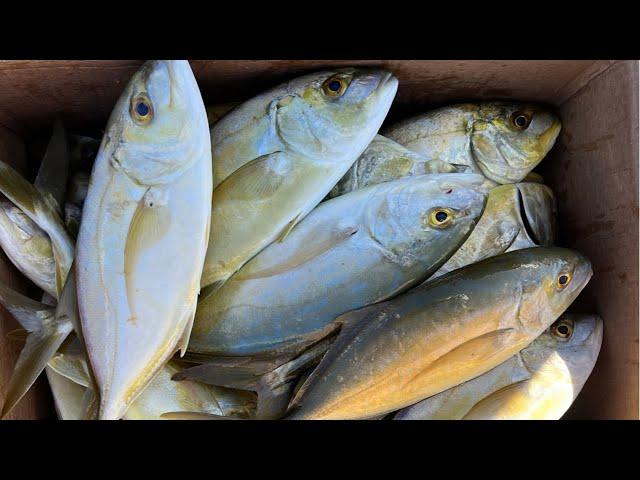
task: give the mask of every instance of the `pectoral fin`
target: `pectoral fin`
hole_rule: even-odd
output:
[[[228,177],[214,189],[213,200],[214,209],[219,199],[230,200],[246,200],[250,199],[258,201],[265,200],[275,194],[287,178],[292,162],[285,153],[278,151],[257,158],[245,164]]]
[[[241,269],[234,278],[238,280],[245,280],[268,277],[282,274],[288,271],[293,270],[342,244],[358,232],[357,227],[353,226],[338,230],[331,231],[326,238],[316,242],[312,239],[308,242],[302,242],[305,248],[296,250],[292,252],[285,252],[285,255],[290,254],[287,258],[278,257],[282,260],[273,266],[256,271],[250,271],[246,272]]]
[[[125,249],[125,275],[129,276],[133,271],[139,257],[149,246],[154,244],[161,240],[169,229],[171,222],[171,212],[163,198],[162,191],[150,188],[143,196],[134,213],[130,224]]]
[[[291,231],[295,226],[298,222],[301,216],[300,212],[299,214],[298,213],[294,218],[294,219],[289,222],[278,236],[276,240],[276,242],[281,243],[285,240]]]
[[[470,365],[495,364],[495,358],[504,353],[504,345],[512,345],[516,343],[519,332],[513,328],[507,328],[489,332],[469,340],[452,349],[428,365],[413,377],[406,379],[406,384],[436,383],[441,381],[443,376],[447,376],[453,371],[465,370]]]
[[[526,406],[526,392],[529,380],[524,380],[504,387],[479,401],[463,418],[466,420],[474,420],[499,419],[501,415],[508,414],[508,409],[510,405],[513,407],[518,405],[516,399],[520,397]]]

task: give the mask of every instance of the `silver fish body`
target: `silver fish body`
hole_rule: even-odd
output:
[[[575,299],[592,275],[591,264],[578,253],[567,249],[538,247],[508,253],[473,264],[418,287],[394,299],[343,315],[343,331],[291,402],[291,419],[359,419],[375,417],[410,405],[481,375],[505,361],[537,338],[563,311]]]
[[[603,327],[602,320],[595,315],[565,314],[532,343],[510,359],[482,375],[400,411],[393,418],[397,420],[461,419],[556,420],[562,417],[580,392],[594,367],[601,347]]]
[[[272,244],[251,260],[220,288],[200,301],[189,346],[189,352],[211,355],[272,355],[298,349],[321,336],[337,316],[347,311],[386,299],[422,281],[451,255],[470,233],[483,209],[486,193],[483,187],[483,177],[475,174],[435,174],[410,177],[358,190],[324,202],[290,232],[284,242]],[[449,216],[443,224],[434,223],[434,211]]]
[[[78,238],[77,267],[78,302],[83,332],[91,364],[100,392],[100,419],[120,419],[131,403],[175,352],[186,348],[200,286],[199,282],[209,234],[212,185],[210,141],[206,113],[196,81],[187,61],[148,61],[132,78],[113,110],[93,169]]]

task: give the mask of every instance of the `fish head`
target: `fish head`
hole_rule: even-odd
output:
[[[575,299],[590,280],[593,273],[591,263],[577,251],[558,247],[533,247],[512,252],[502,255],[505,259],[517,258],[517,267],[514,271],[523,290],[525,299],[520,308],[519,316],[523,322],[536,329],[546,329],[552,321],[558,318]]]
[[[270,108],[275,109],[276,127],[278,135],[290,149],[306,157],[321,161],[339,162],[348,159],[353,161],[366,147],[373,138],[384,120],[397,91],[398,81],[390,72],[378,69],[361,69],[347,68],[315,73],[297,78],[286,85],[284,93],[271,103]]]
[[[383,185],[388,190],[381,203],[373,203],[368,206],[367,219],[371,238],[403,259],[407,260],[418,257],[419,253],[432,255],[436,252],[446,260],[467,237],[471,232],[481,215],[485,205],[487,194],[483,176],[476,174],[428,174],[401,179]]]
[[[209,138],[197,138],[207,131],[206,116],[199,89],[188,62],[184,60],[147,61],[133,76],[114,108],[100,149],[110,155],[113,168],[120,169],[138,184],[147,185],[165,184],[171,182],[193,165],[184,159],[194,160],[200,156],[194,149],[210,148]],[[200,123],[206,124],[203,129]]]
[[[544,375],[554,375],[570,381],[574,399],[578,394],[591,372],[596,362],[602,344],[603,328],[603,320],[595,314],[564,314],[555,322],[530,345],[521,352],[522,359],[531,371],[539,371]]]
[[[549,110],[535,105],[513,103],[491,102],[481,104],[472,128],[471,141],[472,152],[477,165],[488,178],[502,184],[519,182],[539,163],[553,146],[561,129],[560,119]]]

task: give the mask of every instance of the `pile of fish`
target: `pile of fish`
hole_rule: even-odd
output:
[[[533,170],[553,146],[561,130],[560,120],[545,107],[515,102],[484,102],[449,105],[382,127],[398,88],[398,79],[385,70],[350,68],[314,73],[290,80],[245,102],[206,107],[188,61],[148,61],[134,75],[114,107],[101,140],[68,134],[59,119],[33,185],[4,161],[0,161],[0,244],[9,260],[44,293],[36,300],[0,284],[0,302],[23,327],[9,335],[25,343],[4,396],[3,417],[13,408],[44,370],[52,390],[60,419],[559,419],[572,404],[594,367],[602,340],[602,320],[595,314],[564,313],[592,277],[590,261],[576,251],[555,246],[556,204],[553,193]]]

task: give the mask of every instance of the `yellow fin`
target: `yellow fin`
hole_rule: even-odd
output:
[[[169,229],[171,222],[171,211],[162,198],[162,191],[150,187],[140,201],[132,218],[127,237],[125,248],[124,270],[127,283],[127,289],[131,290],[133,284],[132,279],[136,273],[137,262],[147,249],[162,239]],[[128,299],[137,297],[134,292],[128,290]]]
[[[92,388],[92,383],[86,360],[82,355],[64,354],[59,354],[50,359],[47,365],[60,375],[74,382],[87,388]]]
[[[504,353],[504,346],[515,344],[520,333],[515,328],[506,328],[489,332],[469,340],[457,346],[432,362],[413,377],[406,379],[406,386],[411,384],[418,385],[422,380],[431,383],[443,381],[443,377],[449,376],[453,372],[467,369],[469,365],[500,364],[500,360],[496,363],[495,358]]]
[[[279,235],[276,240],[276,242],[281,243],[286,239],[289,234],[298,222],[300,218],[301,214],[300,213],[296,215],[296,217],[287,224],[283,230]]]
[[[494,419],[502,414],[508,414],[508,408],[511,403],[511,408],[516,407],[518,403],[517,400],[519,396],[525,406],[527,402],[526,387],[530,380],[526,380],[511,384],[478,401],[462,419]]]
[[[130,273],[133,265],[141,253],[147,248],[162,239],[169,229],[171,221],[171,211],[161,199],[161,193],[151,187],[145,194],[139,203],[130,224],[125,250],[125,273]]]
[[[216,199],[223,197],[227,200],[254,200],[259,201],[271,197],[281,186],[289,174],[292,163],[286,154],[279,151],[256,158],[245,164],[228,177],[214,189],[213,200],[214,209],[217,203]]]

